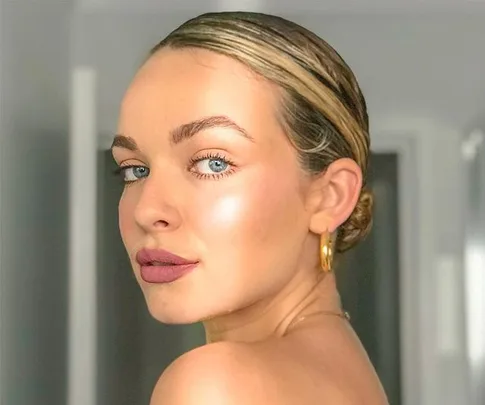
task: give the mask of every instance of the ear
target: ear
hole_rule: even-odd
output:
[[[353,159],[343,158],[332,162],[325,171],[313,180],[308,194],[307,207],[311,215],[310,220],[310,229],[313,233],[320,234],[327,232],[333,233],[336,229],[350,217],[358,201],[362,185],[362,171],[358,165]]]

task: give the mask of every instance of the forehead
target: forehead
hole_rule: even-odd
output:
[[[158,126],[175,125],[205,116],[218,115],[228,115],[239,124],[250,125],[255,121],[261,122],[270,120],[274,124],[276,120],[275,108],[277,107],[279,92],[276,86],[263,79],[241,63],[229,57],[205,50],[197,49],[183,49],[175,50],[167,48],[160,51],[149,59],[136,75],[127,91],[122,103],[120,123],[122,132],[131,132],[132,126],[136,125],[139,131],[144,124]]]

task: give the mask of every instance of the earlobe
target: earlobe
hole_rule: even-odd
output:
[[[321,210],[312,215],[310,221],[310,225],[309,227],[310,231],[316,234],[321,235],[327,232],[332,234],[336,229],[332,229],[327,225],[331,222],[331,218],[329,218],[327,213]]]
[[[356,162],[350,159],[345,158],[337,160],[328,166],[324,173],[319,176],[313,181],[311,198],[313,204],[312,215],[310,219],[310,229],[313,233],[320,234],[327,232],[333,233],[336,229],[350,217],[358,201],[362,185],[362,171]]]

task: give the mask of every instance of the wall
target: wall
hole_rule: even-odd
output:
[[[5,405],[61,405],[65,403],[66,366],[65,361],[66,344],[67,210],[67,174],[69,39],[69,24],[70,2],[65,0],[61,2],[48,0],[42,2],[1,0],[0,86],[1,108],[0,125],[1,146],[0,153],[0,207],[1,233],[0,237],[1,361],[1,391],[0,404]]]
[[[313,13],[317,10],[326,13],[371,13],[394,12],[404,13],[437,12],[461,12],[465,10],[471,12],[481,11],[485,10],[483,1],[479,0],[464,2],[460,0],[349,0],[343,2],[339,0],[301,0],[297,2],[290,0],[206,0],[202,2],[195,0],[179,0],[175,2],[152,0],[140,0],[135,3],[129,0],[76,0],[81,10],[100,11],[119,10],[135,12],[158,12],[189,11],[193,13],[201,13],[208,10],[237,9],[292,13],[299,12]]]

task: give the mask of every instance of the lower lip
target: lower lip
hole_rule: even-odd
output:
[[[145,282],[152,283],[170,283],[177,280],[185,275],[191,271],[196,267],[198,263],[190,263],[192,264],[176,265],[150,266],[141,266],[141,277]]]

